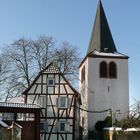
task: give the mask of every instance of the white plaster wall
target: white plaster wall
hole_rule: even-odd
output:
[[[91,58],[87,58],[81,66],[80,69],[80,80],[81,78],[81,70],[84,65],[85,67],[85,82],[83,83],[80,82],[80,91],[82,99],[82,108],[95,111],[100,111],[105,110],[111,108],[115,111],[115,110],[120,109],[120,110],[122,114],[121,115],[117,115],[117,119],[121,119],[128,116],[129,104],[128,75],[128,61],[127,59],[123,59],[115,58],[116,59],[110,58],[93,58],[89,57]],[[99,72],[99,65],[101,61],[105,61],[109,64],[112,61],[116,63],[117,65],[117,79],[101,78],[100,79]],[[108,116],[108,112],[95,114],[83,112],[81,112],[81,117],[85,117],[85,122],[84,126],[85,132],[86,134],[87,129],[89,129],[93,130],[94,128],[95,123],[99,120],[103,120]],[[109,86],[109,90],[108,92],[108,88]]]
[[[86,64],[88,68],[86,82],[89,89],[87,90],[86,90],[88,94],[88,110],[92,110],[97,111],[105,110],[111,108],[114,110],[120,109],[121,113],[125,113],[121,115],[120,114],[120,119],[125,117],[129,114],[125,112],[128,112],[129,104],[128,84],[128,61],[127,59],[123,59],[99,58],[87,58],[87,62],[84,64]],[[116,63],[117,65],[117,79],[110,79],[100,78],[99,75],[99,65],[101,61],[105,61],[108,63],[112,61]],[[89,129],[93,129],[94,124],[99,120],[103,120],[108,114],[107,113],[103,113],[95,114],[88,113],[88,127]],[[109,93],[108,90],[108,86],[109,88]]]
[[[81,97],[82,101],[82,105],[81,108],[86,109],[84,110],[88,109],[88,93],[87,95],[88,91],[88,84],[87,86],[88,82],[87,84],[88,70],[88,60],[86,59],[79,69],[79,80],[80,78],[79,84]],[[83,111],[80,111],[81,123],[81,125],[83,128],[83,137],[87,135],[88,131],[88,121],[87,114],[88,116],[87,112]],[[84,66],[85,66],[85,82],[81,83],[81,71]],[[82,125],[82,118],[84,118],[84,125],[83,127]]]

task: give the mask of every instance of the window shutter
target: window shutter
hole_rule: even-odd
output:
[[[40,123],[40,131],[43,132],[44,128],[43,123]]]
[[[71,103],[71,99],[69,98],[67,98],[67,107],[70,108]]]
[[[68,133],[70,130],[70,126],[68,122],[66,123],[65,124],[65,129]]]
[[[44,129],[47,133],[48,129],[48,126],[47,122],[44,122]]]
[[[59,107],[59,98],[56,98],[56,107],[60,108]]]
[[[59,123],[57,121],[55,125],[54,131],[57,132],[59,131]]]

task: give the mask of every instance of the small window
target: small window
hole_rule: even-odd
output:
[[[46,96],[38,96],[38,104],[43,107],[47,106],[46,105]]]
[[[54,78],[52,77],[48,77],[47,80],[47,85],[50,86],[54,86]]]
[[[107,78],[107,63],[103,61],[103,62],[100,63],[99,72],[100,70],[100,77],[103,78]]]
[[[81,82],[82,84],[85,80],[85,66],[84,66],[81,71]]]
[[[43,132],[47,132],[48,128],[48,123],[46,122],[41,122],[40,125],[40,131]]]
[[[59,124],[59,132],[68,132],[69,130],[69,126],[70,126],[68,122],[62,121],[60,121]]]
[[[62,97],[57,98],[57,102],[56,100],[57,104],[57,106],[60,108],[68,108],[68,99],[65,95],[65,97],[60,96]]]
[[[65,108],[67,106],[67,102],[66,97],[61,97],[60,100],[60,107]]]
[[[60,122],[60,128],[59,126],[60,130],[59,128],[60,131],[65,131],[65,122]]]
[[[117,78],[117,67],[115,63],[114,62],[110,62],[109,65],[109,78]]]

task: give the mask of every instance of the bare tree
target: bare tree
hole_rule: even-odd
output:
[[[131,128],[136,127],[136,128],[140,127],[140,101],[134,100],[136,101],[135,104],[131,105],[129,111],[129,116],[128,117],[121,120],[122,121],[117,121],[117,125],[118,127],[127,128]]]
[[[5,92],[8,93],[7,99],[9,95],[15,96],[17,96],[21,91],[29,86],[31,82],[31,80],[33,76],[32,71],[33,65],[32,60],[33,60],[30,54],[31,54],[30,47],[30,40],[29,40],[22,38],[21,38],[5,48],[4,49],[3,53],[4,57],[8,59],[7,67],[6,69],[8,70],[7,75],[8,79],[7,77]]]
[[[130,113],[129,113],[132,118],[139,118],[140,120],[140,101],[135,100],[135,104],[131,105],[130,108]]]
[[[2,60],[5,64],[5,69],[3,72],[6,74],[3,74],[3,78],[6,78],[5,85],[5,93],[7,94],[6,99],[7,100],[12,97],[19,96],[21,92],[25,89],[29,87],[33,79],[34,79],[38,72],[45,68],[47,63],[54,61],[56,61],[57,62],[61,72],[70,80],[73,81],[76,79],[78,72],[79,60],[79,56],[78,49],[67,42],[63,42],[62,45],[61,44],[59,48],[56,48],[54,39],[51,37],[42,36],[35,40],[34,40],[22,38],[16,41],[4,48]],[[4,84],[3,82],[2,85]]]
[[[80,62],[80,57],[79,57],[80,55],[78,51],[77,47],[72,46],[71,44],[65,41],[65,42],[62,43],[59,48],[55,49],[54,53],[52,54],[53,58],[53,60],[58,62],[58,66],[59,66],[61,72],[71,81],[72,81],[77,78],[79,64]]]
[[[10,77],[9,72],[10,71],[8,67],[9,66],[8,63],[9,62],[7,58],[8,57],[4,57],[6,56],[1,53],[0,56],[0,100],[3,99],[1,98],[5,96],[5,90],[7,86],[7,84],[9,77]]]
[[[37,67],[37,69],[41,70],[40,71],[44,68],[46,67],[46,63],[50,61],[51,61],[50,55],[51,57],[51,51],[54,47],[55,42],[53,38],[52,37],[40,36],[37,40],[33,41],[31,41],[32,45],[31,43],[32,55],[32,56],[35,61],[35,63]]]
[[[10,45],[12,46],[9,46],[6,54],[9,59],[10,64],[11,68],[11,75],[12,73],[11,79],[12,77],[14,81],[15,78],[20,80],[18,82],[24,81],[24,82],[23,86],[28,87],[30,84],[32,75],[31,70],[33,67],[32,62],[33,58],[31,56],[30,41],[26,39],[22,38],[23,39],[20,39],[16,41],[12,44]]]

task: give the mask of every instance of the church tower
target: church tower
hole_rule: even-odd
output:
[[[129,107],[128,72],[128,56],[125,55],[118,52],[118,51],[113,40],[111,32],[107,21],[101,1],[99,1],[95,20],[94,25],[92,32],[91,37],[87,51],[87,53],[85,57],[81,63],[79,68],[80,78],[80,91],[82,99],[82,108],[86,110],[92,111],[94,112],[90,112],[82,111],[81,115],[82,121],[81,120],[84,131],[85,136],[89,130],[92,131],[97,121],[102,120],[104,120],[109,114],[106,110],[110,109],[114,112],[115,116],[119,120],[128,116]],[[116,115],[118,110],[120,111],[120,114]],[[100,111],[104,111],[106,112],[98,113]],[[99,111],[95,113],[94,111]]]

